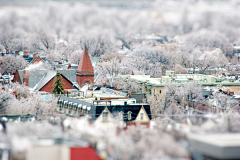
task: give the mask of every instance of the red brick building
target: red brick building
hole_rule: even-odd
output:
[[[93,84],[94,82],[94,72],[89,55],[88,54],[87,48],[85,46],[85,50],[81,57],[77,70],[75,69],[67,69],[63,70],[63,69],[58,70],[59,73],[60,71],[62,81],[63,83],[63,88],[66,89],[79,89],[85,85],[86,84]],[[35,91],[44,91],[50,93],[51,93],[53,89],[54,79],[56,75],[57,71],[55,70],[48,70],[44,69],[38,70],[31,70],[23,69],[25,70],[20,70],[15,73],[14,72],[14,77],[13,82],[18,82],[26,85],[33,89]],[[33,58],[32,64],[42,61],[42,59],[41,58],[36,56],[34,60]]]
[[[86,84],[93,84],[94,82],[94,72],[91,62],[86,46],[85,47],[85,48],[84,52],[81,57],[78,67],[76,75],[77,75],[77,81],[80,86],[81,87],[82,87]]]

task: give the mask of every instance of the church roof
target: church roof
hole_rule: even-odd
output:
[[[94,74],[94,72],[90,58],[87,50],[86,45],[85,48],[84,52],[81,57],[78,67],[77,72],[81,74]]]

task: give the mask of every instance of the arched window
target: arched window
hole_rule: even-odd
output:
[[[86,85],[90,84],[90,82],[88,81],[86,81],[85,84]]]
[[[132,112],[130,111],[128,111],[128,120],[131,120],[132,117],[131,116]]]

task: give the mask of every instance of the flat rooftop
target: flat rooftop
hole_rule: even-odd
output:
[[[192,134],[188,135],[189,142],[190,146],[190,150],[194,152],[198,152],[201,153],[206,156],[218,159],[240,159],[240,133],[222,133],[220,134]]]

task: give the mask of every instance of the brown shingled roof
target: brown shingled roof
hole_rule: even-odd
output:
[[[82,54],[78,67],[77,72],[81,74],[93,74],[94,72],[91,62],[87,49],[86,45],[85,47],[84,54]]]

